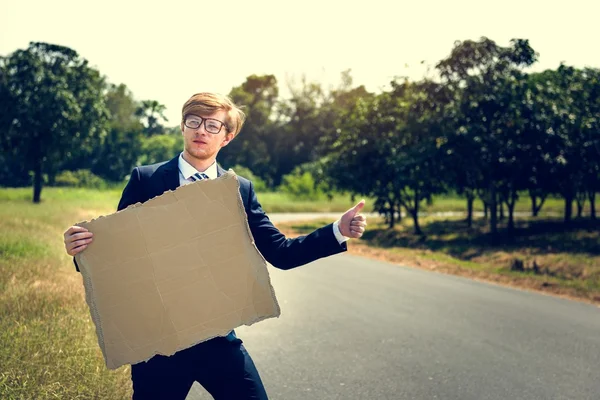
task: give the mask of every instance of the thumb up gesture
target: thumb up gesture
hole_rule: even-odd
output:
[[[343,236],[350,238],[360,238],[364,232],[366,225],[367,225],[365,216],[359,214],[363,208],[365,204],[365,200],[361,200],[358,204],[344,213],[340,220],[339,226],[340,232]]]

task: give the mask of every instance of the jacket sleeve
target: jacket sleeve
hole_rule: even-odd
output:
[[[250,183],[247,208],[248,222],[257,247],[265,259],[275,267],[284,270],[291,269],[325,257],[346,251],[348,246],[345,242],[340,244],[334,235],[332,223],[307,235],[291,239],[285,237],[272,223],[262,208]]]
[[[123,191],[121,198],[118,204],[117,210],[119,211],[126,208],[130,205],[134,204],[140,201],[141,196],[143,188],[139,181],[141,181],[140,176],[139,170],[136,166],[132,172],[129,180]],[[74,256],[73,261],[78,272],[80,271]]]

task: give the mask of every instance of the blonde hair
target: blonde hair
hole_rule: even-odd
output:
[[[227,133],[233,133],[235,137],[241,130],[246,117],[245,113],[237,106],[233,102],[228,96],[214,93],[203,92],[195,94],[186,101],[182,109],[182,127],[185,120],[189,115],[207,116],[221,110],[226,111],[226,117],[224,122]]]

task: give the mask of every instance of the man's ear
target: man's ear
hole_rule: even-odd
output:
[[[225,136],[225,137],[221,144],[221,147],[225,147],[227,145],[234,139],[235,135],[232,133],[227,133]]]
[[[183,120],[180,124],[180,127],[182,135],[183,135],[184,131],[184,123]]]

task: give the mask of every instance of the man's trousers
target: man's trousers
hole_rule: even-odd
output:
[[[246,351],[240,339],[233,338],[218,337],[184,350],[180,351],[169,357],[158,355],[153,357],[148,361],[132,365],[133,400],[164,399],[174,400],[185,399],[194,381],[200,384],[217,400],[267,400],[267,395],[257,370],[250,356]]]

